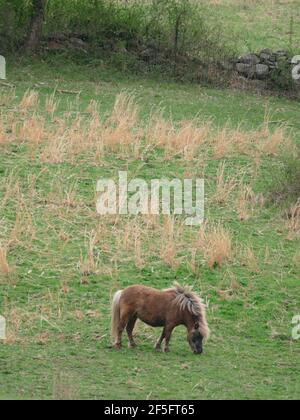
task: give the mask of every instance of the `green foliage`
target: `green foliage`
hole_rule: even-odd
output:
[[[231,56],[215,27],[206,26],[202,8],[190,0],[152,0],[148,2],[144,2],[137,0],[126,3],[109,0],[64,0],[51,0],[48,4],[44,28],[44,50],[47,54],[54,51],[56,55],[64,50],[71,56],[75,55],[76,61],[79,57],[80,48],[75,48],[68,42],[72,38],[78,38],[85,43],[81,56],[84,61],[99,58],[109,61],[118,67],[124,69],[153,71],[155,67],[161,72],[192,79],[202,77],[204,73],[209,73],[211,69],[211,63],[216,63],[219,58]],[[3,24],[0,32],[5,41],[1,44],[5,50],[11,51],[21,46],[25,38],[30,20],[31,2],[23,0],[14,0],[11,4],[4,0],[0,0],[0,13],[11,16],[10,20]],[[49,39],[54,40],[55,47],[49,45]],[[6,13],[8,7],[11,13]],[[88,51],[88,57],[84,56]]]
[[[277,190],[275,192],[275,196],[279,196],[281,199],[285,200],[287,199],[296,200],[300,198],[300,158],[299,160],[300,152],[299,148],[298,152],[293,155],[283,156],[283,163],[282,176],[278,184]]]
[[[280,63],[279,64],[278,68],[273,71],[271,75],[271,84],[277,88],[281,90],[290,91],[292,92],[296,90],[295,89],[294,82],[291,75],[291,66],[289,62],[285,61]]]
[[[2,52],[9,51],[13,51],[21,45],[25,38],[30,17],[31,9],[31,0],[0,0],[0,43]]]

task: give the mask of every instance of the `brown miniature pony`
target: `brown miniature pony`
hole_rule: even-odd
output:
[[[143,286],[139,285],[129,287],[123,291],[119,291],[115,294],[112,305],[112,334],[115,348],[120,349],[123,331],[126,328],[129,340],[129,347],[133,349],[136,345],[133,338],[133,332],[135,324],[138,319],[153,327],[164,327],[162,334],[156,345],[155,350],[160,351],[163,340],[165,340],[165,353],[170,351],[169,344],[174,328],[180,325],[185,325],[188,331],[188,341],[192,351],[196,354],[201,354],[203,351],[203,340],[207,339],[209,335],[209,330],[206,319],[206,312],[205,307],[200,298],[193,292],[191,287],[187,286],[183,287],[176,283],[172,288],[161,291]]]

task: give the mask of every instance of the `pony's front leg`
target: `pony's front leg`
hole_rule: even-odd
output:
[[[155,349],[157,352],[161,351],[161,346],[163,341],[165,337],[165,335],[166,329],[164,328],[160,338],[157,343],[155,347]]]
[[[166,328],[165,337],[165,347],[164,351],[165,353],[169,353],[170,352],[170,348],[169,345],[172,333],[174,329],[173,325],[172,327],[170,327]]]

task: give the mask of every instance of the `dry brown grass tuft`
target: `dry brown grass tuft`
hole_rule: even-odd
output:
[[[241,258],[241,264],[245,267],[246,267],[253,273],[259,273],[260,271],[257,258],[252,247],[245,247],[241,252],[240,260]]]
[[[94,117],[98,117],[99,111],[99,103],[95,100],[91,100],[86,110],[86,113],[89,114]]]
[[[69,111],[64,114],[62,120],[54,116],[59,104],[55,99],[55,92],[47,97],[43,110],[52,116],[51,122],[46,121],[44,117],[38,114],[39,100],[37,91],[28,90],[24,95],[18,107],[21,112],[25,114],[32,110],[33,115],[21,123],[19,113],[6,117],[6,121],[0,122],[0,143],[5,144],[14,139],[29,143],[32,148],[44,147],[39,156],[42,163],[59,163],[68,162],[74,164],[78,158],[88,160],[93,164],[97,164],[107,153],[117,153],[120,158],[126,159],[130,157],[141,160],[155,148],[164,150],[164,160],[170,160],[176,156],[189,161],[210,155],[217,160],[235,155],[243,154],[260,164],[261,160],[264,156],[277,156],[284,148],[294,153],[295,147],[289,136],[285,127],[279,127],[274,130],[271,129],[268,114],[261,129],[256,131],[243,131],[240,127],[233,129],[228,126],[218,130],[213,130],[210,122],[184,121],[176,125],[170,120],[164,119],[162,110],[155,112],[150,118],[149,123],[146,127],[141,121],[139,115],[139,108],[133,95],[123,92],[116,96],[112,111],[102,119],[99,113],[99,103],[92,99],[85,112],[81,112],[80,96],[68,104]]]
[[[46,97],[45,106],[45,111],[53,117],[54,114],[57,110],[60,102],[55,100],[55,96],[56,92],[55,92],[49,96]]]
[[[134,152],[135,156],[139,154],[141,146],[141,136],[139,131],[134,131],[131,127],[126,124],[126,119],[124,122],[114,127],[108,126],[102,131],[102,135],[100,143],[98,149],[100,152],[104,149],[110,152],[117,152],[121,156],[127,157],[127,153]]]
[[[290,138],[287,134],[285,127],[277,127],[272,133],[269,126],[265,126],[262,130],[256,133],[256,139],[257,149],[260,154],[270,156],[278,156],[284,148],[288,148],[288,149],[292,147],[292,142]]]
[[[21,244],[27,248],[30,248],[32,242],[36,237],[36,230],[32,214],[33,209],[26,201],[23,193],[19,190],[17,190],[14,204],[15,208],[15,222],[12,229],[10,233],[8,242],[10,247],[17,246],[15,245]]]
[[[198,249],[196,248],[192,248],[191,253],[191,257],[189,263],[188,261],[188,265],[192,273],[197,274],[199,270],[199,268],[197,262],[197,257]]]
[[[83,276],[87,276],[98,273],[99,262],[100,257],[97,252],[95,248],[98,242],[98,239],[97,234],[94,230],[87,235],[86,242],[86,249],[87,247],[86,257],[82,257],[80,263],[79,262],[80,271]]]
[[[232,238],[230,233],[226,230],[219,224],[208,226],[204,224],[199,231],[199,236],[196,243],[197,248],[201,251],[204,257],[205,262],[209,268],[222,267],[230,261],[232,257]]]
[[[130,128],[134,128],[138,121],[139,113],[139,109],[135,101],[134,96],[129,94],[125,92],[121,92],[123,93],[118,94],[115,101],[112,113],[109,119],[112,124],[116,126],[122,126],[124,125]]]
[[[213,159],[219,160],[223,158],[232,154],[233,148],[233,138],[231,130],[228,129],[228,127],[226,127],[219,131],[215,134],[213,139],[211,142],[213,154]]]
[[[249,156],[253,159],[259,159],[259,157],[270,156],[278,156],[284,149],[295,155],[296,151],[296,147],[290,136],[286,127],[284,126],[280,126],[272,130],[268,115],[266,115],[265,120],[262,126],[259,130],[245,131],[238,127],[237,129],[233,129],[226,127],[214,133],[214,135],[210,138],[209,143],[211,146],[213,154],[213,158],[217,160],[232,156],[236,154]]]
[[[0,120],[0,145],[2,144],[6,144],[9,140],[9,136],[7,134],[7,130],[5,125],[4,124],[2,120]]]
[[[108,151],[118,152],[122,157],[126,157],[129,155],[133,155],[138,160],[141,156],[141,150],[143,134],[143,130],[140,129],[138,122],[139,109],[138,108],[134,101],[134,97],[125,93],[121,93],[117,97],[111,114],[104,125],[99,125],[99,137],[97,134],[96,149],[96,154],[100,156],[104,149]]]
[[[151,146],[161,148],[165,150],[165,160],[169,160],[173,157],[178,155],[188,161],[193,160],[199,153],[203,145],[207,142],[210,130],[210,124],[208,123],[198,127],[196,121],[183,121],[177,129],[171,121],[167,121],[162,118],[161,113],[157,113],[152,116],[145,135],[147,144]]]
[[[163,229],[161,237],[160,257],[162,261],[173,269],[177,268],[179,263],[176,257],[176,245],[175,233],[174,228],[175,230],[174,219],[167,215],[164,219]]]
[[[180,129],[174,132],[169,142],[165,145],[167,153],[172,156],[172,151],[178,154],[186,160],[189,161],[193,160],[199,153],[202,146],[207,140],[210,128],[209,125],[204,125],[200,128],[192,121],[187,121],[182,123]]]
[[[87,129],[80,114],[78,113],[75,118],[72,122],[70,127],[66,128],[64,132],[61,137],[62,140],[59,147],[63,147],[64,143],[64,152],[62,149],[62,159],[73,163],[77,156],[84,155],[90,149],[89,138],[87,134]],[[54,140],[56,136],[55,135]]]
[[[0,272],[3,277],[6,278],[8,277],[11,271],[11,269],[8,262],[7,255],[7,248],[3,245],[0,242]]]
[[[236,207],[238,215],[240,221],[246,221],[250,218],[253,211],[253,205],[256,199],[255,194],[250,186],[242,185],[240,190],[239,190],[236,202]]]
[[[224,162],[220,164],[217,175],[216,189],[214,197],[214,201],[219,204],[222,205],[228,204],[230,196],[236,188],[238,184],[236,178],[226,178],[225,173],[226,169],[226,165]]]
[[[173,125],[170,121],[166,121],[163,117],[162,112],[156,112],[150,117],[148,126],[146,130],[146,138],[147,144],[150,144],[154,147],[162,147],[168,143],[174,129]]]
[[[255,143],[252,132],[245,132],[240,129],[236,129],[231,131],[231,135],[233,140],[233,145],[235,152],[241,155],[251,156],[255,156]]]
[[[43,163],[47,163],[56,164],[63,163],[65,160],[67,152],[67,144],[64,137],[58,137],[54,136],[48,140],[45,144],[44,148],[41,152],[40,157],[40,161]]]
[[[287,215],[286,227],[288,231],[287,240],[292,240],[290,241],[297,239],[300,235],[300,200],[298,200],[297,203],[292,206],[288,212]]]
[[[142,245],[141,232],[139,228],[136,228],[134,234],[134,250],[135,260],[135,264],[137,268],[142,269],[145,265],[145,263],[143,257],[143,250]]]
[[[25,315],[24,312],[17,308],[12,308],[14,309],[5,309],[4,313],[7,320],[7,324],[6,339],[4,342],[6,345],[10,345],[24,341],[26,340],[22,338],[21,339],[20,332],[22,321],[26,318],[24,317],[28,317],[28,314]]]
[[[45,138],[46,131],[45,130],[45,121],[42,117],[38,117],[34,115],[28,119],[26,119],[20,128],[19,135],[20,141],[25,142],[25,141],[32,145],[33,146],[37,146],[43,142]]]
[[[25,113],[32,109],[38,108],[39,96],[38,92],[30,90],[27,90],[24,95],[19,105],[19,108],[21,112]]]

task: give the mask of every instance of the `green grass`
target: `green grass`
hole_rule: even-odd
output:
[[[222,27],[224,32],[224,37],[228,39],[230,43],[235,43],[235,47],[240,53],[252,51],[259,51],[266,48],[277,50],[283,49],[290,50],[297,53],[299,49],[300,37],[300,17],[299,4],[298,0],[287,0],[281,1],[267,0],[263,2],[256,0],[248,2],[241,0],[221,0],[213,2],[202,2],[204,9],[208,15],[208,20],[212,26]]]
[[[220,162],[213,160],[204,161],[201,156],[189,163],[180,158],[165,162],[157,150],[150,153],[147,160],[137,161],[130,156],[126,159],[115,153],[108,154],[95,165],[88,156],[79,157],[74,163],[48,164],[31,155],[28,144],[15,143],[0,146],[0,242],[5,243],[11,238],[18,210],[22,229],[9,249],[8,260],[15,271],[8,278],[0,274],[0,312],[7,317],[10,341],[0,345],[0,398],[35,399],[67,398],[194,399],[274,399],[298,399],[300,390],[299,378],[300,342],[291,341],[292,317],[299,313],[299,265],[294,258],[299,248],[299,237],[287,242],[282,214],[288,203],[255,208],[251,218],[245,222],[239,222],[234,206],[234,198],[225,206],[216,205],[213,201],[216,174]],[[141,118],[146,123],[152,110],[157,107],[163,108],[165,117],[179,121],[197,118],[202,121],[212,120],[214,128],[242,126],[244,130],[259,129],[263,122],[267,106],[275,127],[282,122],[288,123],[295,141],[299,141],[299,102],[273,97],[262,97],[242,92],[219,90],[132,77],[124,79],[121,75],[102,68],[72,66],[50,67],[44,64],[16,66],[12,63],[9,67],[10,81],[16,85],[14,105],[1,105],[2,119],[14,110],[27,89],[39,91],[41,114],[45,97],[57,89],[80,91],[79,109],[83,114],[92,98],[99,101],[101,114],[110,113],[117,93],[124,90],[134,93],[141,110]],[[197,237],[197,230],[186,229],[178,241],[178,267],[172,269],[159,258],[160,238],[142,233],[144,265],[136,266],[134,246],[119,252],[120,238],[127,219],[105,224],[96,214],[94,193],[97,180],[103,176],[116,178],[118,171],[124,169],[148,180],[156,176],[182,177],[187,170],[194,175],[203,173],[204,163],[207,183],[207,216],[211,221],[220,222],[232,233],[235,252],[231,262],[220,269],[210,270],[198,254],[196,274],[190,267],[190,237]],[[163,288],[167,287],[175,280],[192,283],[209,303],[208,319],[213,334],[202,357],[195,357],[188,348],[185,331],[180,328],[175,332],[172,342],[172,352],[168,355],[154,353],[153,345],[160,332],[140,325],[137,332],[138,349],[117,351],[109,349],[110,298],[113,290],[137,283]],[[246,175],[256,192],[266,193],[276,182],[276,172],[280,172],[284,162],[281,156],[264,158],[257,177],[252,180],[253,161],[245,156],[225,158],[231,174],[249,170]],[[103,235],[95,249],[100,257],[97,273],[91,275],[83,282],[79,267],[80,260],[87,255],[87,235],[102,223]],[[252,247],[256,255],[259,270],[243,265],[239,252],[242,247]],[[61,102],[55,118],[63,118],[69,102],[74,102],[74,94],[56,93]],[[13,178],[12,189],[18,181],[20,189],[2,206],[10,174]],[[75,206],[62,206],[60,200],[73,187]],[[229,289],[233,277],[239,286],[224,297],[221,292]],[[67,236],[67,240],[58,239],[61,231]],[[266,246],[270,251],[266,262]],[[27,118],[16,113],[20,120]],[[1,86],[1,94],[8,90]]]

